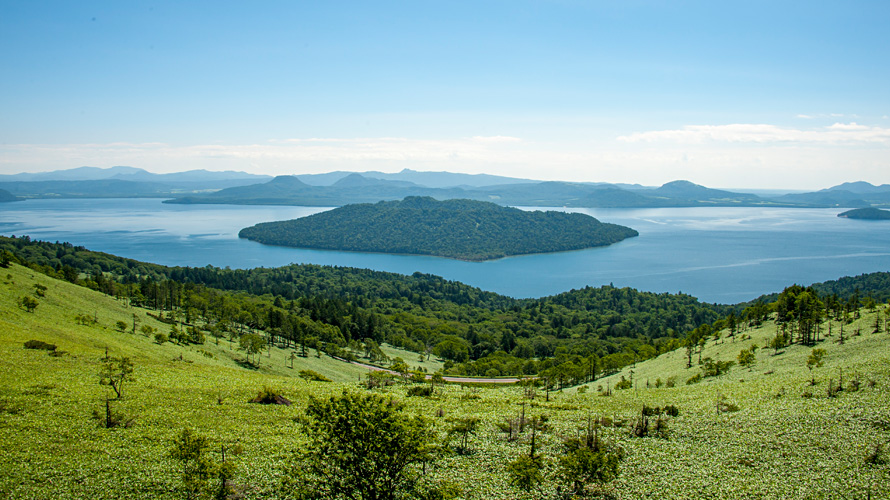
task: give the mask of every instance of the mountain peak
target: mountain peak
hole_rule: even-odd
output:
[[[281,175],[274,178],[268,182],[271,184],[281,186],[309,186],[302,181],[298,177],[291,175]]]

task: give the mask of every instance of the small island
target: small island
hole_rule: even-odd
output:
[[[637,231],[621,225],[603,223],[593,217],[578,213],[527,211],[486,202],[461,199],[439,201],[430,197],[408,197],[400,201],[384,201],[372,204],[353,204],[298,219],[257,224],[239,231],[239,237],[271,245],[316,249],[438,256],[471,261],[482,261],[517,255],[566,251],[609,245],[637,235]]]
[[[838,214],[838,217],[854,219],[869,220],[890,220],[890,211],[871,207],[866,208],[860,208],[851,210]]]

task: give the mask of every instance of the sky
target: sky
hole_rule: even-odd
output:
[[[160,173],[197,169],[233,170],[272,175],[318,173],[336,170],[395,172],[404,169],[494,174],[546,180],[636,183],[655,186],[679,178],[716,188],[819,189],[847,181],[890,182],[890,1],[600,1],[552,0],[255,2],[27,1],[0,0],[0,174],[87,167],[133,166]]]

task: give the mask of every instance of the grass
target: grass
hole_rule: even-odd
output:
[[[427,356],[423,355],[423,361],[420,360],[420,354],[415,352],[395,347],[388,344],[381,344],[381,350],[390,358],[390,362],[397,357],[400,357],[407,363],[411,370],[415,370],[418,368],[423,368],[429,373],[434,373],[435,371],[442,370],[444,366],[444,361],[432,355],[427,360]],[[388,363],[383,364],[388,366]]]
[[[890,441],[890,334],[872,334],[873,313],[863,311],[862,318],[845,327],[845,344],[838,344],[837,323],[832,337],[816,346],[826,350],[824,366],[814,369],[815,387],[805,363],[812,348],[795,345],[774,356],[771,349],[760,348],[752,371],[735,365],[728,374],[686,386],[685,381],[701,369],[686,367],[685,350],[668,353],[592,383],[585,392],[572,388],[526,400],[520,388],[441,388],[431,397],[406,397],[404,384],[383,389],[432,422],[434,434],[443,440],[451,418],[474,416],[482,420],[478,434],[470,438],[471,455],[446,454],[428,473],[433,478],[454,483],[471,499],[539,498],[555,492],[555,458],[561,454],[561,439],[575,435],[591,416],[607,417],[620,425],[603,428],[604,436],[626,450],[619,478],[606,488],[616,498],[849,498],[890,498],[890,465],[865,461],[876,445]],[[225,444],[238,467],[236,482],[243,498],[282,498],[281,479],[304,442],[294,418],[301,416],[310,396],[325,397],[346,390],[361,390],[356,382],[366,371],[322,356],[297,357],[291,370],[288,349],[274,348],[260,356],[258,369],[246,369],[237,363],[245,357],[229,341],[209,339],[203,346],[159,345],[141,334],[121,333],[112,327],[118,320],[132,324],[132,316],[162,332],[169,328],[121,301],[15,266],[0,273],[0,498],[182,498],[175,463],[166,456],[174,438],[186,426],[211,439],[214,450]],[[508,484],[505,464],[529,450],[528,433],[510,442],[495,424],[524,411],[527,416],[548,416],[549,431],[538,435],[538,448],[546,458],[544,493],[524,494]],[[102,429],[91,413],[102,410],[110,389],[99,384],[98,371],[107,347],[109,355],[133,358],[136,380],[124,388],[124,399],[112,402],[114,410],[135,419],[133,428]],[[668,439],[631,437],[629,427],[643,405],[660,406],[676,404],[681,414],[668,420]],[[771,323],[707,345],[702,356],[730,361],[753,343],[764,347],[776,328]],[[248,404],[266,385],[295,403],[291,407]],[[33,294],[35,282],[48,288],[32,314],[17,305],[22,295]],[[67,353],[56,358],[44,350],[24,349],[23,343],[32,339],[54,344]],[[604,396],[596,387],[610,387],[633,371],[634,387]],[[296,376],[301,369],[313,369],[335,382],[308,382]],[[385,347],[383,351],[417,366],[417,354]],[[828,397],[829,379],[837,380],[842,372],[847,389]],[[97,315],[98,326],[75,325],[75,314]],[[675,377],[676,386],[655,388],[655,380]],[[719,402],[734,404],[738,410],[717,413]],[[858,391],[849,390],[853,376],[862,382]]]

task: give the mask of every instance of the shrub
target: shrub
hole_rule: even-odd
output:
[[[297,374],[304,379],[310,381],[330,382],[332,380],[319,373],[312,370],[302,370]]]
[[[433,387],[429,385],[425,385],[421,386],[416,386],[410,387],[407,391],[407,396],[420,396],[427,397],[433,395]]]
[[[39,303],[35,298],[28,296],[24,296],[19,299],[19,305],[24,308],[30,313],[34,311],[38,307]]]
[[[543,481],[543,476],[541,472],[542,464],[540,458],[523,455],[508,464],[508,470],[509,480],[512,485],[526,492],[529,492],[537,488]]]
[[[668,405],[663,408],[664,415],[665,414],[672,417],[677,417],[680,413],[678,408],[676,406],[672,405]]]
[[[700,374],[696,374],[688,379],[686,382],[687,385],[690,385],[698,383],[702,380],[702,375]]]
[[[624,376],[622,376],[620,382],[616,383],[615,388],[616,390],[620,390],[629,389],[633,387],[633,383],[632,381],[627,379],[626,380]]]
[[[732,361],[716,361],[710,358],[704,358],[701,369],[703,377],[717,377],[729,371],[729,369],[736,363]]]
[[[722,413],[733,412],[739,411],[739,406],[734,403],[728,401],[722,396],[718,401],[716,405],[717,411],[718,414]]]
[[[250,403],[267,404],[272,404],[290,406],[291,402],[269,386],[264,386],[263,388],[256,397],[249,401]]]
[[[50,351],[54,351],[58,348],[56,345],[37,340],[29,340],[24,343],[24,348],[29,349],[45,350]]]
[[[426,420],[404,413],[402,405],[391,399],[385,399],[375,394],[357,394],[345,392],[324,401],[311,396],[302,425],[309,443],[299,456],[288,485],[293,485],[295,496],[305,498],[322,498],[331,499],[350,498],[379,499],[414,498],[411,465],[428,462],[431,434]]]
[[[885,455],[882,444],[878,444],[866,455],[865,460],[866,464],[877,465],[885,465],[888,461]]]
[[[599,439],[595,426],[589,427],[587,435],[580,439],[571,439],[564,441],[565,452],[558,460],[558,473],[574,494],[581,494],[587,484],[594,483],[601,486],[611,481],[619,475],[619,463],[623,458],[623,454],[620,449]]]

